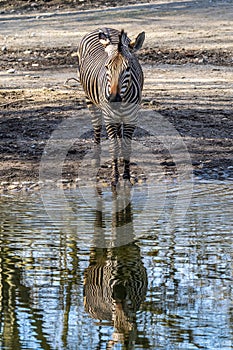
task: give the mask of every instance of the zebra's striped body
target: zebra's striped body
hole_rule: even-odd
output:
[[[145,36],[144,32],[139,35],[133,43],[122,29],[121,33],[117,30],[108,28],[102,28],[94,31],[86,35],[81,41],[78,54],[79,58],[79,67],[80,81],[84,89],[86,95],[89,101],[89,106],[92,111],[92,120],[94,131],[96,148],[100,151],[100,135],[102,124],[102,113],[104,118],[107,131],[110,142],[110,150],[113,164],[112,183],[116,184],[119,176],[117,160],[119,153],[119,149],[118,138],[121,142],[121,149],[124,162],[124,168],[123,179],[130,179],[129,164],[132,137],[137,121],[137,113],[141,100],[141,93],[143,86],[143,72],[134,51],[138,50],[142,45]]]

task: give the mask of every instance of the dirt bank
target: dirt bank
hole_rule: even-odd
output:
[[[142,107],[153,110],[163,115],[174,127],[180,134],[188,148],[195,175],[201,178],[210,179],[233,179],[233,141],[232,88],[233,69],[232,71],[233,52],[229,46],[220,48],[211,48],[203,49],[203,45],[188,48],[183,41],[182,47],[163,47],[146,45],[139,55],[145,74],[145,84]],[[50,43],[50,47],[41,46],[25,48],[25,41],[21,47],[17,42],[17,49],[2,43],[1,55],[0,106],[1,110],[0,125],[0,163],[1,189],[8,189],[33,188],[39,180],[39,165],[44,148],[53,131],[59,126],[62,121],[76,114],[85,107],[83,92],[77,82],[72,80],[67,84],[63,84],[67,78],[76,77],[76,46],[63,46]],[[77,170],[77,164],[86,152],[92,141],[90,136],[84,143],[79,142],[69,150],[63,170],[64,181],[74,182],[78,175]],[[54,8],[59,12],[58,1],[45,2],[39,1],[31,2],[17,1],[0,2],[3,17],[11,11],[26,13]],[[156,150],[160,152],[160,163],[162,168],[172,174],[175,167],[170,155],[163,150]],[[62,3],[62,10],[73,8],[77,8],[77,1],[67,1]],[[170,27],[175,26],[178,13],[171,13]],[[92,2],[83,2],[83,6],[92,7]],[[208,4],[204,11],[208,13]],[[100,2],[100,6],[106,4]]]

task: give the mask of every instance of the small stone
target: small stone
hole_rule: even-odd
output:
[[[26,50],[22,52],[24,53],[22,54],[27,55],[29,55],[33,52],[30,50]]]
[[[13,68],[9,69],[7,71],[8,74],[14,74],[15,73],[15,69]]]
[[[8,186],[9,184],[9,182],[7,181],[3,181],[2,183],[1,181],[1,186]]]
[[[33,184],[33,182],[29,181],[23,181],[22,184],[24,186],[28,186]]]
[[[150,106],[155,106],[157,104],[156,100],[151,100],[149,103]]]
[[[8,190],[10,191],[13,190],[17,190],[19,186],[14,184],[12,184],[8,186]]]
[[[38,189],[39,189],[39,184],[37,183],[35,183],[28,187],[29,190],[35,189],[33,190]]]
[[[78,53],[77,52],[73,52],[72,54],[71,52],[71,57],[78,57]]]
[[[46,59],[52,59],[54,57],[50,54],[52,53],[49,53],[43,57]]]
[[[58,184],[66,184],[70,182],[70,180],[68,179],[60,179],[56,182],[58,182]]]

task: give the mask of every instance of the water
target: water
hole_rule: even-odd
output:
[[[142,185],[138,186],[131,197],[129,193],[113,203],[121,209],[114,211],[111,191],[107,187],[100,193],[96,211],[82,201],[76,190],[65,191],[65,202],[71,210],[62,210],[60,199],[53,196],[44,204],[39,193],[3,195],[0,200],[1,219],[0,238],[0,349],[88,349],[196,349],[225,350],[233,348],[233,305],[232,274],[233,238],[232,234],[233,190],[232,182],[198,182],[194,186],[191,202],[185,216],[173,211],[181,191],[174,182],[166,185],[166,197],[159,188],[149,187],[150,198],[157,198],[151,205],[146,205],[143,196],[146,192]]]

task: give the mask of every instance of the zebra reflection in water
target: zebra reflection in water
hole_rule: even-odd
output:
[[[85,270],[84,287],[84,302],[85,310],[92,317],[101,321],[105,320],[110,321],[114,328],[114,332],[112,338],[108,343],[107,349],[112,349],[115,343],[121,342],[128,349],[132,349],[137,336],[136,313],[145,297],[147,290],[147,273],[142,261],[139,247],[134,240],[133,221],[131,204],[126,197],[126,208],[122,203],[122,198],[114,200],[115,205],[112,215],[112,234],[116,239],[119,234],[123,237],[127,234],[127,244],[111,248],[106,248],[92,247],[90,254],[90,260],[89,267]],[[95,229],[96,239],[99,243],[103,234],[104,220],[102,211],[96,211]],[[121,210],[117,211],[118,207]]]

